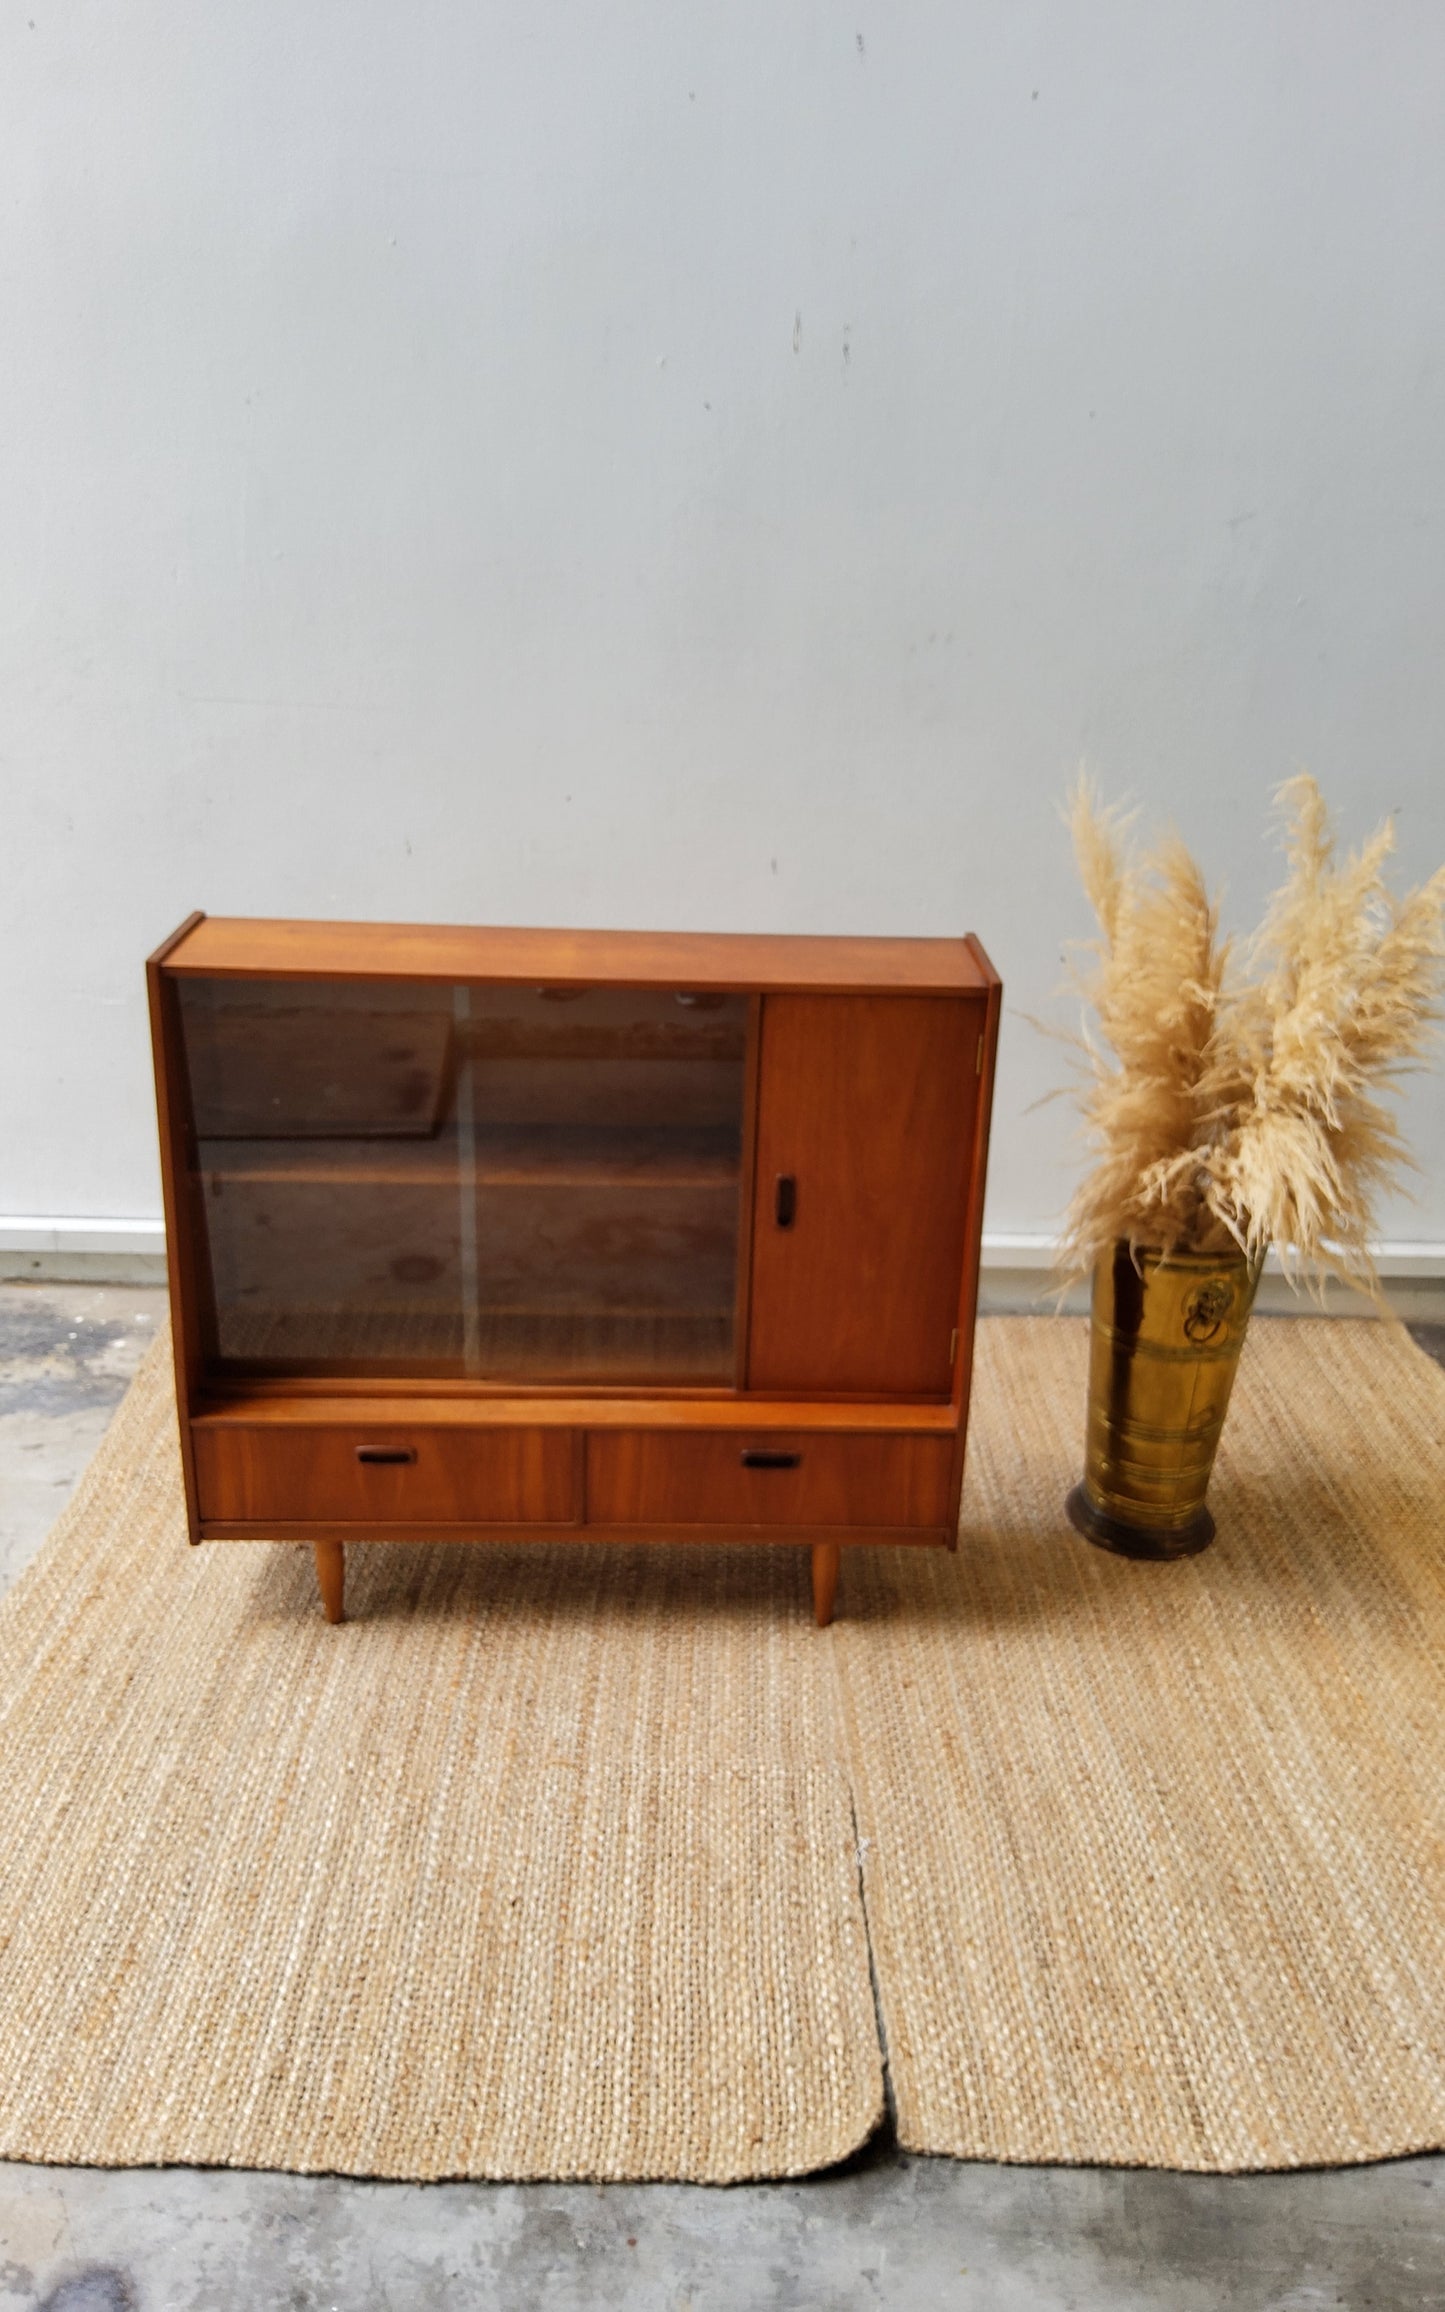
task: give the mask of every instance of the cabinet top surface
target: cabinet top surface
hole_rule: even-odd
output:
[[[166,972],[215,976],[272,974],[305,978],[390,977],[584,985],[602,982],[722,990],[782,988],[838,992],[888,990],[934,993],[981,991],[997,978],[976,938],[865,937],[406,925],[200,916],[156,952]]]

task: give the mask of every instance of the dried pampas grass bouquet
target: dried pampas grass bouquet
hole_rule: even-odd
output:
[[[1071,982],[1094,1018],[1071,1042],[1080,1058],[1079,1102],[1094,1163],[1066,1214],[1060,1263],[1069,1278],[1085,1274],[1123,1242],[1132,1252],[1242,1252],[1254,1265],[1274,1245],[1288,1273],[1320,1290],[1331,1273],[1380,1298],[1370,1247],[1377,1194],[1411,1163],[1393,1116],[1399,1075],[1424,1056],[1437,1017],[1445,952],[1445,869],[1400,898],[1383,879],[1394,836],[1388,821],[1354,854],[1337,860],[1328,812],[1313,779],[1300,775],[1279,790],[1288,871],[1253,939],[1237,954],[1219,932],[1218,911],[1196,863],[1177,836],[1138,851],[1129,819],[1103,806],[1085,779],[1072,796],[1072,836],[1083,883],[1100,933],[1075,959]]]

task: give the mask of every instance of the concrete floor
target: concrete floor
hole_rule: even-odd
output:
[[[459,2312],[462,2307],[699,2312],[748,2307],[827,2312],[947,2307],[954,2312],[1276,2312],[1441,2312],[1445,2305],[1445,2155],[1391,2162],[1371,2168],[1234,2178],[1114,2170],[1003,2167],[904,2156],[885,2132],[843,2168],[800,2182],[747,2187],[376,2184],[255,2172],[49,2168],[0,2163],[0,2312],[372,2312]],[[162,1295],[145,1287],[0,1286],[0,1586],[13,1580],[34,1553],[92,1451],[162,1312]],[[1429,1348],[1445,1362],[1445,1327],[1419,1328]]]

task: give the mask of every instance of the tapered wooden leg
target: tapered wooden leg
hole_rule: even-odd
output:
[[[812,1545],[812,1579],[815,1619],[819,1627],[827,1627],[833,1619],[835,1595],[842,1547],[839,1543],[820,1542]]]
[[[318,1581],[325,1618],[332,1624],[340,1624],[344,1618],[344,1544],[333,1540],[318,1540],[313,1544]]]

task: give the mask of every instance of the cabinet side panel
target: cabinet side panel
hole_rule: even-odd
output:
[[[164,956],[202,916],[196,915],[147,961],[147,984],[152,1039],[180,1450],[190,1539],[198,1540],[200,1519],[189,1416],[200,1392],[208,1299],[202,1218],[196,1208],[195,1170],[190,1160],[192,1131],[176,988],[164,970]]]
[[[748,1387],[946,1397],[951,1389],[980,1079],[976,1062],[985,1009],[982,998],[769,995],[763,1005]]]
[[[950,1501],[950,1547],[956,1547],[961,1508],[977,1314],[983,1218],[992,1105],[1002,1001],[1002,984],[976,941],[972,941],[989,981],[978,1050],[980,1092],[974,1124],[974,1143],[966,1217],[963,1276],[958,1323],[958,1352],[954,1375],[954,1400],[958,1413]]]

